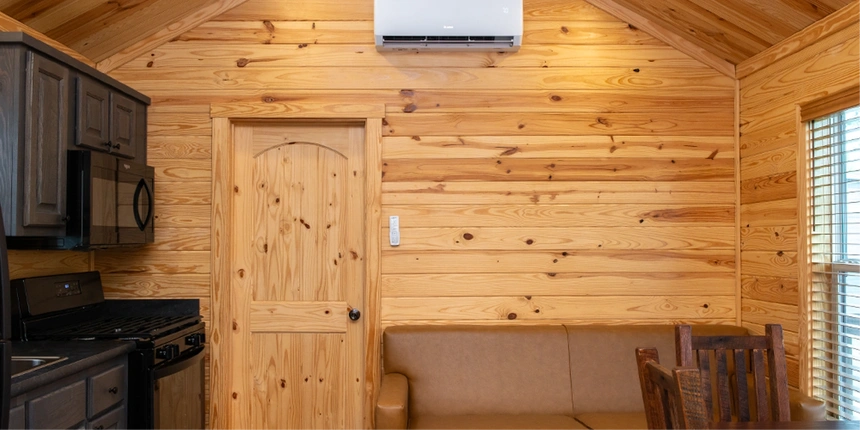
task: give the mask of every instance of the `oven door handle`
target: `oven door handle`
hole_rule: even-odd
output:
[[[152,193],[145,179],[141,178],[137,186],[133,198],[133,212],[134,218],[140,230],[143,231],[149,223],[151,219],[153,210],[153,202]],[[148,203],[147,213],[145,219],[141,219],[139,212],[139,199],[142,191],[146,191]]]
[[[156,368],[153,373],[155,379],[161,379],[184,370],[198,363],[203,359],[205,355],[204,353],[206,349],[205,346],[196,351],[193,355],[188,355],[179,360],[173,362],[169,362],[163,367]]]

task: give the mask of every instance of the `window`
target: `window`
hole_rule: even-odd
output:
[[[854,107],[808,121],[808,140],[810,147],[808,157],[809,238],[809,257],[812,264],[810,276],[811,288],[812,383],[814,396],[825,400],[829,417],[834,418],[860,420],[860,107]]]

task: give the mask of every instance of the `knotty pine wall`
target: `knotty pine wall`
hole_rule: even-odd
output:
[[[798,231],[804,227],[798,225],[797,153],[805,146],[805,138],[798,139],[796,106],[809,102],[857,85],[860,80],[860,55],[858,49],[858,18],[856,13],[840,14],[850,22],[834,22],[826,26],[843,25],[844,29],[816,41],[806,48],[742,78],[740,82],[740,124],[741,234],[742,324],[754,331],[763,333],[765,323],[780,323],[784,327],[790,382],[795,386],[799,381],[799,306],[802,289],[798,287]]]
[[[581,0],[526,0],[524,45],[518,53],[377,53],[373,45],[372,0],[326,0],[288,3],[280,0],[252,0],[118,69],[112,75],[153,98],[149,119],[149,161],[156,169],[156,244],[142,250],[97,252],[95,262],[114,297],[200,297],[208,307],[210,262],[211,144],[210,103],[245,100],[336,101],[375,101],[386,106],[382,175],[384,216],[400,215],[402,245],[394,249],[385,242],[381,263],[382,325],[405,323],[656,322],[734,322],[736,317],[735,256],[734,80],[723,76]]]

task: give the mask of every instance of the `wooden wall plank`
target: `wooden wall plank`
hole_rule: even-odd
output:
[[[621,158],[679,159],[686,158],[709,159],[733,159],[733,139],[725,136],[667,136],[581,135],[533,136],[414,136],[387,136],[383,138],[383,158],[388,161],[393,159],[438,158],[450,157],[487,159],[500,158],[597,158],[604,159]]]
[[[526,46],[514,53],[465,51],[454,56],[447,52],[428,51],[419,55],[409,51],[395,52],[378,52],[373,44],[359,44],[352,41],[345,44],[300,43],[296,44],[260,44],[213,46],[207,42],[174,42],[149,51],[149,54],[128,65],[132,68],[206,68],[210,69],[233,68],[245,68],[250,69],[280,67],[332,67],[348,64],[352,67],[380,67],[391,66],[409,68],[431,67],[436,68],[474,68],[495,67],[499,68],[582,67],[613,67],[636,68],[644,66],[666,68],[705,68],[706,66],[671,48],[663,46],[607,45],[598,51],[587,45],[536,45]]]
[[[9,266],[9,275],[11,279],[76,272],[88,271],[90,267],[90,254],[86,252],[74,251],[38,251],[8,250]]]
[[[369,67],[350,68],[349,73],[344,73],[343,68],[313,67],[284,67],[280,68],[236,69],[219,69],[207,70],[180,68],[138,69],[120,68],[111,75],[124,82],[132,82],[134,88],[145,93],[165,88],[183,88],[187,90],[254,89],[284,90],[297,88],[312,89],[436,89],[441,88],[465,90],[529,89],[585,90],[590,89],[609,90],[628,89],[684,92],[722,90],[732,84],[732,80],[707,69],[642,68],[638,72],[624,68],[567,68],[563,67],[530,69],[514,68],[452,68],[440,69]]]
[[[617,226],[640,226],[644,228],[652,226],[669,225],[691,225],[729,226],[734,225],[734,206],[691,206],[632,204],[598,204],[537,206],[533,205],[388,205],[383,206],[383,217],[399,215],[401,228],[418,227],[502,227],[519,225],[537,227],[559,227],[578,226],[582,227]]]
[[[386,116],[386,124],[383,130],[385,135],[415,136],[434,135],[449,135],[453,132],[462,135],[495,135],[499,134],[520,135],[563,135],[567,134],[586,135],[590,134],[655,135],[677,136],[690,134],[697,130],[703,136],[726,136],[726,128],[732,125],[732,116],[725,113],[704,118],[700,115],[685,116],[676,114],[647,113],[555,114],[544,113],[534,114],[479,113],[469,114],[465,113],[445,114],[428,113],[419,116],[406,113],[391,113]]]
[[[596,318],[642,319],[691,318],[727,318],[734,315],[734,297],[688,297],[660,296],[644,298],[620,297],[523,296],[518,297],[458,297],[453,299],[447,298],[382,298],[382,320],[423,320],[444,319],[467,320],[539,320],[547,322],[572,315],[585,319]]]
[[[776,227],[763,227],[741,228],[741,246],[743,250],[755,251],[778,250],[793,250],[797,249],[798,239],[798,231],[796,226],[780,226]]]
[[[714,296],[734,296],[734,275],[730,273],[658,273],[654,272],[624,273],[541,272],[537,273],[457,273],[435,274],[387,274],[381,277],[382,296],[387,297],[412,297],[509,296],[642,296],[661,295],[696,296],[705,291]]]
[[[531,227],[461,228],[400,228],[401,242],[397,249],[404,250],[573,250],[669,249],[673,250],[694,249],[734,249],[733,227],[663,227],[650,229],[647,237],[643,237],[641,228],[599,227],[535,228]],[[382,233],[384,238],[389,233],[386,227]],[[389,245],[383,249],[393,249]]]
[[[727,182],[683,182],[621,181],[610,183],[600,181],[550,182],[526,182],[507,181],[499,182],[383,182],[383,205],[396,205],[421,204],[429,205],[442,204],[464,205],[497,204],[507,205],[522,204],[575,204],[590,203],[613,204],[681,204],[697,205],[704,204],[731,205],[735,198],[734,184]]]
[[[798,286],[798,282],[796,278],[780,278],[756,276],[742,276],[742,297],[767,302],[779,303],[798,306],[799,301],[798,297],[799,291]]]
[[[602,158],[586,159],[466,159],[449,158],[447,159],[399,159],[389,160],[383,163],[383,173],[385,181],[547,181],[551,180],[570,181],[729,181],[733,178],[734,168],[733,160],[684,159],[674,160],[635,159],[631,158],[610,161]]]
[[[249,44],[357,44],[372,45],[374,41],[372,21],[352,21],[348,20],[332,21],[323,20],[305,21],[284,21],[267,18],[255,20],[221,20],[207,22],[177,37],[175,41],[204,42],[223,42]],[[552,20],[534,21],[528,20],[523,23],[523,44],[586,45],[663,45],[660,41],[641,30],[634,28],[620,21],[581,21],[568,19],[561,21]]]
[[[733,250],[645,251],[605,251],[597,252],[575,251],[552,252],[546,251],[534,251],[527,253],[516,251],[395,251],[382,251],[382,274],[397,273],[401,274],[416,273],[481,273],[490,271],[495,273],[568,272],[577,272],[588,273],[614,271],[620,273],[634,273],[647,272],[659,261],[661,272],[693,272],[720,273],[733,272],[735,263]]]

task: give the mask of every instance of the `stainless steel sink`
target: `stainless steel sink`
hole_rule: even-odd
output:
[[[43,368],[47,366],[61,362],[67,359],[67,357],[51,356],[12,356],[11,367],[11,371],[12,377],[14,377]]]

